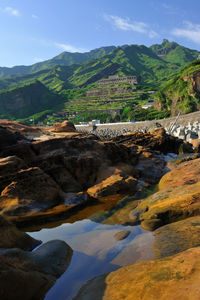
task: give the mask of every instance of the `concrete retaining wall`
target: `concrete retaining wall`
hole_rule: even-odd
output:
[[[167,131],[170,126],[175,121],[176,117],[172,117],[172,118],[163,119],[159,120],[148,121],[134,122],[136,123],[127,122],[115,123],[97,124],[94,129],[92,126],[86,125],[76,125],[77,132],[78,131],[83,132],[91,132],[101,137],[108,138],[119,135],[123,133],[134,131],[141,131],[150,130],[156,127],[156,123],[158,123],[162,125]],[[181,126],[187,126],[189,122],[190,123],[193,123],[198,121],[200,124],[200,111],[185,115],[181,115],[178,119],[176,123],[176,125]]]

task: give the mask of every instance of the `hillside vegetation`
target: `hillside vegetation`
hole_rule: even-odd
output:
[[[112,46],[99,48],[85,53],[72,53],[64,52],[52,59],[29,66],[18,66],[11,68],[0,68],[0,93],[1,91],[0,103],[4,103],[1,110],[1,116],[13,119],[24,119],[36,113],[45,116],[45,111],[48,110],[55,112],[64,111],[80,111],[85,110],[86,114],[89,106],[91,111],[93,111],[100,107],[106,110],[114,108],[125,109],[129,107],[131,111],[141,104],[141,100],[148,101],[148,96],[142,99],[134,93],[129,93],[128,97],[128,101],[123,101],[122,96],[117,94],[119,100],[117,105],[112,100],[114,96],[110,95],[99,98],[88,98],[88,104],[85,98],[86,91],[98,87],[98,80],[106,78],[111,75],[135,75],[141,79],[140,89],[144,91],[157,90],[169,80],[179,73],[182,68],[186,66],[187,63],[192,61],[198,57],[199,52],[181,46],[174,42],[163,40],[162,44],[153,45],[150,47],[134,45],[127,45],[120,47],[116,47]],[[10,97],[8,103],[12,102],[14,108],[18,100],[26,103],[26,108],[20,109],[18,113],[13,110],[5,108],[5,98]],[[25,90],[26,97],[22,96],[22,101],[12,95],[16,94],[19,95],[19,87],[20,91]],[[35,97],[36,105],[32,102],[28,101],[34,95],[38,95],[39,99]],[[39,96],[41,85],[46,88],[46,92]],[[164,105],[161,109],[169,110],[169,105]],[[32,86],[28,90],[27,86]],[[29,91],[31,93],[28,98]],[[38,82],[42,83],[39,86]]]
[[[12,120],[19,119],[24,119],[28,118],[33,115],[39,113],[37,121],[46,114],[51,113],[56,109],[62,109],[63,103],[63,98],[59,95],[55,94],[47,88],[39,81],[35,81],[35,82],[22,87],[21,87],[4,92],[0,93],[0,119],[8,118]]]
[[[159,110],[167,109],[171,114],[173,116],[179,112],[183,114],[192,112],[200,109],[200,60],[196,60],[183,69],[180,73],[171,80],[159,91],[154,95],[155,103],[155,108]]]
[[[58,65],[64,66],[68,66],[73,64],[86,62],[87,61],[91,59],[98,58],[108,53],[114,49],[116,48],[113,46],[109,46],[107,47],[103,47],[92,50],[89,52],[81,53],[77,53],[63,52],[57,56],[56,56],[51,59],[28,66],[17,66],[10,68],[4,67],[0,67],[0,78],[11,77],[18,75],[34,73],[43,70],[47,70],[52,68]]]

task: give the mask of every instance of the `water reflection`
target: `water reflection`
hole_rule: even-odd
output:
[[[145,239],[149,242],[143,247],[141,240],[136,239],[139,236],[143,236],[144,232],[139,226],[112,225],[102,224],[85,219],[85,220],[75,222],[71,224],[70,223],[66,223],[54,228],[44,229],[37,232],[28,233],[35,238],[40,239],[44,242],[55,239],[60,239],[66,241],[71,246],[74,251],[73,257],[70,266],[62,276],[58,279],[56,283],[47,294],[45,298],[47,300],[59,299],[60,300],[71,300],[76,294],[82,285],[88,280],[98,275],[113,271],[121,266],[133,263],[140,258],[145,260],[145,253],[152,253],[151,247],[152,239]],[[115,233],[122,230],[127,230],[131,231],[130,235],[124,240],[118,241],[114,238]]]
[[[153,237],[152,233],[143,231],[140,226],[131,226],[128,220],[129,213],[136,205],[139,200],[146,195],[153,193],[154,187],[144,193],[139,194],[134,197],[125,198],[117,201],[113,198],[108,203],[98,203],[97,206],[87,207],[66,220],[64,224],[61,222],[50,224],[46,228],[33,232],[28,232],[31,236],[44,242],[55,239],[65,240],[71,246],[74,252],[70,266],[60,278],[56,282],[46,295],[45,300],[71,300],[85,283],[96,276],[110,272],[117,269],[122,266],[129,265],[139,261],[153,259],[153,253],[152,247],[153,241]],[[131,232],[127,238],[119,241],[115,239],[114,235],[118,232],[123,230],[127,230]]]

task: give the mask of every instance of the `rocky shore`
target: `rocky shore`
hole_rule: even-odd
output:
[[[95,203],[108,202],[113,196],[118,200],[159,182],[159,188],[157,192],[129,208],[124,213],[124,219],[131,224],[140,224],[146,230],[153,230],[154,237],[155,260],[122,268],[113,273],[96,278],[81,289],[76,299],[154,299],[159,289],[165,292],[158,299],[168,299],[167,294],[171,295],[171,299],[200,299],[200,290],[197,286],[198,268],[198,254],[200,242],[199,233],[200,220],[198,215],[200,210],[199,191],[199,176],[200,160],[197,154],[167,165],[165,154],[170,153],[193,153],[193,147],[189,143],[167,134],[162,127],[146,133],[138,132],[127,133],[106,141],[101,140],[93,134],[77,133],[71,124],[57,124],[53,129],[44,131],[25,128],[17,123],[5,122],[0,127],[0,230],[2,234],[0,257],[1,264],[0,299],[42,299],[49,288],[68,266],[72,255],[72,249],[63,241],[52,241],[42,245],[37,250],[31,251],[41,243],[18,230],[15,226],[22,228],[27,225],[35,225],[71,217],[75,211],[91,206]],[[192,281],[193,298],[187,298],[186,289]],[[174,298],[175,286],[179,286],[180,292],[179,298]],[[115,237],[120,240],[126,237],[127,233],[123,232]],[[23,293],[26,285],[27,292]],[[174,169],[169,172],[169,168]],[[182,265],[178,265],[183,260]]]
[[[199,277],[200,231],[200,205],[199,182],[200,159],[196,156],[192,156],[176,162],[173,169],[162,177],[159,183],[158,191],[143,201],[135,208],[129,212],[129,218],[139,222],[144,229],[149,230],[153,230],[154,240],[153,244],[155,260],[147,262],[141,262],[130,266],[124,267],[112,273],[97,277],[90,281],[82,288],[74,299],[75,300],[93,299],[95,294],[95,299],[111,300],[132,299],[152,300],[159,299],[165,300],[170,299],[175,300],[179,299],[196,300],[200,298]]]

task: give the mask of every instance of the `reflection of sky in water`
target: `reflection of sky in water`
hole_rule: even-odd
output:
[[[144,231],[138,226],[109,225],[97,223],[87,219],[70,224],[66,223],[54,228],[47,229],[43,229],[37,232],[28,233],[34,238],[39,239],[45,242],[56,239],[64,240],[71,246],[74,251],[71,263],[69,267],[63,275],[58,279],[56,283],[46,295],[45,300],[71,300],[76,294],[82,285],[88,280],[98,275],[110,272],[120,267],[124,263],[117,260],[118,264],[113,264],[112,261],[125,249],[132,244],[134,244],[135,236],[142,235]],[[128,230],[132,232],[127,238],[121,241],[117,241],[114,237],[114,234],[122,230]],[[132,256],[128,258],[131,263],[134,263],[134,253],[130,252]]]

